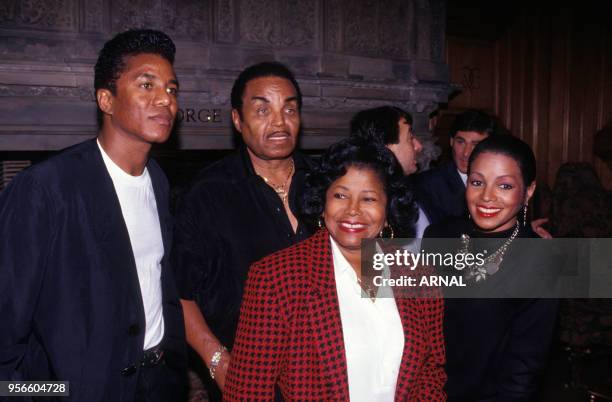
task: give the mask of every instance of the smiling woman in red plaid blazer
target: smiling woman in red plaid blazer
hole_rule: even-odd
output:
[[[361,239],[374,238],[388,226],[398,235],[412,235],[416,214],[411,194],[404,184],[400,167],[393,155],[385,148],[352,139],[333,145],[322,158],[318,167],[308,179],[303,199],[303,215],[320,218],[326,224],[312,237],[296,245],[268,256],[251,266],[242,304],[238,329],[224,391],[225,400],[272,400],[277,383],[286,400],[445,401],[444,349],[442,333],[443,301],[437,298],[362,299],[352,291],[361,284]]]

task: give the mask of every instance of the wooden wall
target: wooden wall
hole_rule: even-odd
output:
[[[604,8],[596,7],[594,3],[586,1],[579,6],[558,7],[554,10],[534,7],[518,11],[503,33],[495,38],[448,36],[447,55],[452,82],[462,86],[462,93],[449,102],[449,112],[454,113],[470,107],[482,108],[498,116],[506,128],[532,145],[537,158],[539,179],[552,186],[558,168],[563,162],[585,161],[593,164],[607,188],[612,188],[612,157],[606,162],[594,155],[593,139],[597,131],[612,122],[612,26]]]

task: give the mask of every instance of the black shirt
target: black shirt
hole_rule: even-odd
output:
[[[243,288],[250,265],[269,254],[292,245],[308,237],[311,233],[302,222],[298,222],[297,233],[293,231],[280,197],[255,172],[245,146],[232,154],[204,169],[199,173],[192,187],[178,203],[174,243],[171,257],[181,298],[195,301],[201,310],[212,332],[220,339],[221,343],[231,349],[238,321]],[[295,152],[294,157],[295,170],[289,191],[289,204],[296,217],[296,203],[304,183],[305,174],[310,170],[311,163],[305,155]]]

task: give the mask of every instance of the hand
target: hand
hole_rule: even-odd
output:
[[[227,372],[229,365],[231,358],[231,353],[225,350],[222,354],[220,362],[215,371],[215,377],[214,379],[218,386],[223,393],[226,377]]]
[[[211,360],[215,352],[219,351],[222,347],[221,343],[214,335],[208,326],[199,308],[195,302],[191,300],[181,299],[185,321],[186,336],[188,344],[195,350],[206,365],[210,369]],[[231,354],[227,351],[223,349],[220,360],[215,370],[215,380],[221,390],[223,390],[226,374],[231,358]]]
[[[541,219],[536,219],[531,222],[532,230],[542,238],[547,239],[551,239],[554,237],[547,230],[543,228],[543,225],[547,223],[549,219],[547,218],[539,218]]]

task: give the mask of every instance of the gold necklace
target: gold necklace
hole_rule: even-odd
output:
[[[287,202],[288,196],[288,191],[287,186],[288,182],[292,175],[294,171],[294,163],[292,158],[291,160],[291,165],[287,177],[283,183],[278,185],[273,183],[266,177],[260,174],[259,175],[264,181],[267,184],[272,187],[277,194],[281,199],[283,203]]]
[[[357,281],[359,285],[362,289],[369,297],[372,302],[375,302],[376,300],[376,293],[375,289],[372,289],[368,284],[364,285],[359,277],[358,276]]]

